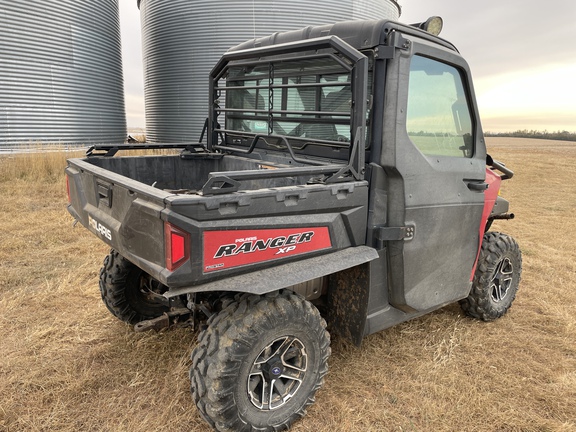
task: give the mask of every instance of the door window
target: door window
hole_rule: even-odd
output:
[[[415,55],[411,61],[406,125],[408,136],[421,152],[426,155],[464,157],[473,157],[473,138],[472,122],[467,98],[459,71],[454,67],[444,63],[421,56]]]

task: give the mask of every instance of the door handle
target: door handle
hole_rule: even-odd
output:
[[[482,182],[468,182],[467,185],[469,189],[469,190],[473,191],[482,192],[488,189],[489,185],[488,183]]]

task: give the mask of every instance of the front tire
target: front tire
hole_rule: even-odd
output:
[[[327,361],[330,354],[330,341],[325,322],[312,304],[289,290],[263,296],[243,295],[208,320],[208,326],[199,336],[199,344],[192,354],[192,366],[190,372],[192,396],[202,416],[214,428],[220,431],[274,431],[288,429],[293,422],[305,414],[307,406],[313,403],[315,394],[321,386],[328,369]]]
[[[484,236],[471,291],[468,297],[459,302],[466,315],[485,321],[492,321],[504,315],[511,306],[515,298],[521,277],[522,265],[522,256],[518,245],[512,237],[498,232],[488,232]]]
[[[102,299],[107,308],[114,316],[123,321],[133,325],[141,321],[152,319],[160,316],[165,312],[169,312],[169,307],[155,300],[155,295],[164,293],[167,288],[159,282],[143,271],[112,249],[106,257],[100,271],[99,284]]]

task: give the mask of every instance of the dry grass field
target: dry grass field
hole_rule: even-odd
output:
[[[308,415],[294,426],[293,431],[576,431],[576,143],[494,138],[487,140],[490,153],[516,171],[513,179],[504,183],[502,195],[511,201],[516,220],[495,222],[493,229],[513,234],[522,247],[524,259],[523,278],[515,304],[505,317],[490,324],[467,319],[456,305],[368,337],[360,350],[339,340],[333,341],[329,375]],[[195,343],[195,332],[184,329],[138,334],[109,314],[99,297],[97,274],[108,248],[82,226],[72,227],[72,219],[67,212],[63,170],[66,154],[52,153],[41,156],[25,155],[0,158],[0,316],[2,332],[0,343],[0,431],[209,431],[193,405],[188,388],[189,355]]]

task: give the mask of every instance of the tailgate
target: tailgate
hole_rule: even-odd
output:
[[[81,159],[69,159],[66,171],[70,201],[68,210],[74,218],[122,255],[152,275],[158,278],[165,265],[164,240],[164,224],[161,218],[161,213],[165,206],[164,199],[171,194],[96,166]]]

